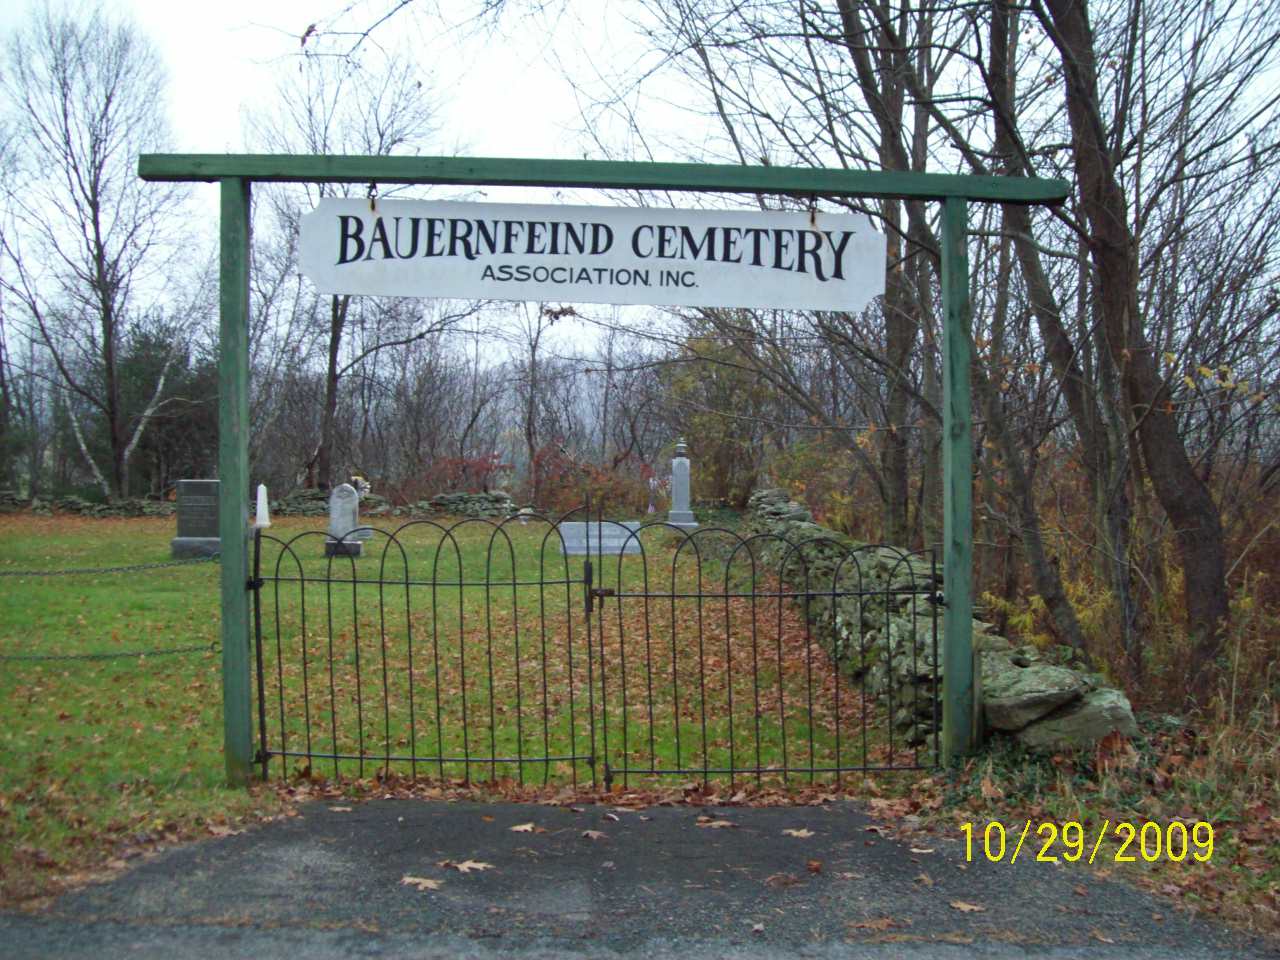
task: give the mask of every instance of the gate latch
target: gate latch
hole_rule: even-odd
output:
[[[616,591],[612,588],[590,588],[588,591],[588,602],[590,605],[589,609],[594,608],[594,600],[616,596]]]

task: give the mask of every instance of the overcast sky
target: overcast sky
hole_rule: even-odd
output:
[[[403,44],[433,80],[442,117],[442,144],[456,145],[473,154],[542,157],[573,155],[566,140],[577,121],[577,105],[567,84],[547,61],[581,40],[584,27],[590,28],[596,45],[610,45],[610,26],[619,46],[628,32],[620,17],[608,13],[617,4],[591,4],[599,13],[588,25],[579,20],[559,21],[557,35],[532,36],[524,31],[522,42],[464,27],[463,15],[473,3],[443,1],[447,20],[430,14],[429,4],[401,14],[374,36],[376,41]],[[175,150],[182,152],[242,152],[242,116],[246,107],[260,107],[275,90],[275,77],[299,51],[299,37],[322,13],[345,5],[339,0],[220,0],[211,4],[187,0],[103,0],[106,10],[128,13],[157,46],[170,74],[169,107]],[[23,22],[27,11],[37,9],[39,0],[5,0],[0,5],[0,25],[7,34]]]
[[[634,62],[651,62],[653,56],[628,19],[639,11],[625,0],[565,0],[553,18],[508,15],[497,31],[466,21],[480,0],[419,0],[380,28],[369,42],[407,51],[425,76],[440,123],[438,139],[431,152],[491,156],[565,158],[602,155],[584,141],[578,98],[557,64],[566,61],[580,78],[611,71],[626,73]],[[99,0],[106,11],[128,16],[156,46],[168,72],[167,109],[174,152],[206,153],[245,152],[245,114],[272,108],[281,71],[294,68],[306,27],[352,5],[352,0]],[[485,188],[469,195],[476,199],[533,202],[602,202],[590,192]],[[216,234],[218,193],[214,185],[194,185],[192,200],[207,215],[193,226],[212,251]],[[46,0],[0,0],[0,33],[8,37]],[[659,96],[646,91],[645,112],[687,135],[687,122]],[[681,146],[652,130],[653,159],[685,160]],[[351,25],[371,23],[370,10],[390,8],[392,0],[356,0]],[[438,187],[432,196],[458,196],[457,192]]]

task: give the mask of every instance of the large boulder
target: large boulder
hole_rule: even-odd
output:
[[[1075,748],[1092,746],[1115,731],[1126,737],[1135,737],[1138,731],[1129,701],[1121,691],[1113,688],[1099,688],[1086,693],[1081,699],[1030,725],[1014,734],[1028,748],[1044,750]]]
[[[1002,652],[992,651],[982,655],[982,702],[987,725],[992,729],[1010,732],[1017,731],[1063,706],[1081,698],[1091,687],[1078,673],[1040,661],[1028,661]]]

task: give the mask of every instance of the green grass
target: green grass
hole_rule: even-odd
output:
[[[271,794],[229,790],[224,786],[221,747],[220,655],[212,650],[192,654],[97,660],[5,661],[0,668],[0,895],[1,900],[21,899],[57,888],[57,878],[93,866],[133,845],[225,828],[231,822],[277,805]],[[0,579],[0,655],[100,654],[162,647],[213,644],[218,634],[216,564],[132,574]],[[0,519],[1,570],[64,569],[167,560],[172,520],[115,521],[10,516]]]
[[[633,788],[657,781],[626,770],[692,771],[662,778],[667,786],[698,780],[703,769],[762,767],[761,783],[779,783],[784,745],[790,767],[831,766],[837,758],[833,718],[839,690],[842,764],[884,762],[883,721],[869,703],[871,736],[862,743],[857,690],[835,680],[829,659],[808,641],[803,622],[789,603],[761,600],[752,606],[742,599],[606,599],[593,617],[590,645],[583,603],[582,558],[569,558],[568,586],[495,586],[501,581],[567,579],[557,547],[538,552],[544,528],[511,526],[512,545],[488,560],[489,527],[467,524],[455,532],[458,549],[446,551],[433,580],[492,584],[488,587],[394,586],[407,569],[395,552],[384,566],[377,542],[353,565],[358,579],[382,578],[385,583],[351,585],[351,560],[325,561],[319,536],[304,537],[294,548],[308,576],[349,581],[309,585],[305,605],[294,582],[267,583],[263,592],[263,679],[269,749],[304,752],[309,725],[313,753],[343,753],[359,759],[275,758],[271,773],[365,778],[383,769],[429,777],[586,785],[603,779],[605,763]],[[81,655],[208,644],[209,651],[100,660],[3,661],[0,682],[0,899],[11,901],[53,891],[65,876],[99,865],[132,847],[221,831],[282,806],[273,790],[230,790],[223,785],[218,566],[202,565],[130,573],[0,579],[0,656]],[[167,560],[172,519],[99,520],[12,515],[0,518],[0,570],[96,567]],[[671,543],[653,545],[647,567],[636,557],[595,569],[595,584],[627,593],[660,593],[696,591],[696,567],[686,559],[672,567]],[[403,532],[410,580],[430,581],[440,533],[427,525]],[[270,531],[283,540],[324,527],[320,520],[284,520]],[[724,590],[720,560],[704,558],[702,592]],[[265,542],[263,575],[272,576],[279,546]],[[745,566],[734,565],[730,593],[750,586]],[[461,760],[391,761],[412,756]]]

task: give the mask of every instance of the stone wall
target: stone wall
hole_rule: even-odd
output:
[[[945,683],[940,661],[934,671],[933,597],[942,590],[940,557],[936,567],[919,555],[859,544],[815,523],[809,511],[782,490],[758,490],[748,502],[748,522],[753,532],[775,535],[792,544],[802,544],[803,567],[793,559],[785,565],[784,576],[794,587],[807,569],[810,591],[829,590],[838,569],[841,588],[854,588],[859,577],[862,591],[884,593],[838,598],[833,612],[829,598],[811,603],[810,616],[817,639],[829,653],[839,653],[841,664],[852,679],[865,681],[869,692],[906,706],[896,709],[892,722],[913,746],[931,742],[937,710],[933,678]],[[1069,646],[1045,651],[1030,645],[1016,646],[983,621],[974,620],[974,648],[982,666],[974,672],[983,721],[987,730],[1013,736],[1029,747],[1047,750],[1091,745],[1115,730],[1132,737],[1138,732],[1127,697],[1083,664]],[[776,570],[783,563],[789,549],[776,542],[762,549],[762,559]],[[942,661],[943,627],[939,608],[936,659]]]
[[[20,498],[11,491],[0,491],[0,513],[10,513],[25,509],[40,515],[51,515],[54,511],[88,517],[102,518],[168,517],[176,514],[175,502],[141,499],[126,499],[105,503],[93,502],[77,496],[68,496],[51,499],[34,498],[28,501]]]
[[[380,517],[391,517],[405,519],[438,517],[444,516],[495,519],[504,519],[516,513],[516,508],[509,494],[504,491],[493,491],[482,493],[448,493],[402,506],[393,506],[387,499],[376,494],[367,494],[360,499],[359,514],[362,522],[372,523]],[[271,504],[272,513],[281,516],[328,516],[328,493],[320,490],[298,490]]]
[[[447,493],[435,495],[430,501],[420,501],[418,506],[424,506],[433,515],[493,519],[504,519],[515,514],[516,510],[513,500],[507,492],[501,490],[481,493]]]

